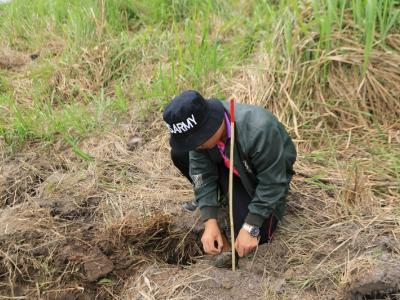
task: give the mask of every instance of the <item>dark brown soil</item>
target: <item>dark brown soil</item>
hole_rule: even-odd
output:
[[[372,299],[399,299],[400,291],[400,261],[397,260],[393,261],[381,261],[375,265],[369,270],[364,270],[354,275],[354,277],[348,289],[348,297],[355,300]]]
[[[175,264],[186,264],[192,257],[200,255],[200,250],[196,245],[197,235],[172,226],[170,217],[165,215],[157,215],[147,219],[128,219],[120,224],[116,224],[106,229],[80,223],[75,220],[69,224],[59,222],[43,224],[37,228],[22,227],[11,235],[5,234],[0,236],[0,266],[1,280],[0,291],[1,295],[34,297],[39,293],[46,299],[110,299],[119,292],[125,279],[134,275],[139,266],[151,261],[160,261]],[[41,287],[38,292],[37,284]]]

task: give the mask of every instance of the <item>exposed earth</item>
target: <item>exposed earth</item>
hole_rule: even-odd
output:
[[[32,148],[31,152],[5,160],[1,166],[0,257],[0,293],[3,299],[355,299],[399,299],[400,269],[399,225],[397,220],[385,215],[360,217],[352,220],[338,206],[331,191],[323,190],[309,183],[303,172],[295,176],[284,221],[279,228],[271,244],[260,246],[256,253],[239,261],[239,269],[235,271],[214,268],[212,257],[202,255],[200,240],[201,226],[198,222],[198,215],[182,211],[180,205],[191,198],[191,188],[161,156],[168,156],[167,147],[158,150],[156,139],[166,142],[167,136],[163,135],[150,140],[147,136],[135,137],[127,130],[125,139],[118,137],[87,140],[81,147],[102,158],[84,164],[64,146]],[[140,158],[151,153],[156,164],[150,167]],[[301,159],[297,168],[303,170]]]

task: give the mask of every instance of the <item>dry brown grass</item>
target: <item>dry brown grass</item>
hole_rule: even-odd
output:
[[[138,270],[131,273],[133,279],[125,281],[127,274],[110,284],[90,285],[91,291],[96,291],[105,298],[118,298],[119,288],[125,283],[125,295],[149,299],[183,299],[200,297],[207,294],[210,299],[223,295],[232,295],[220,283],[222,278],[229,277],[229,271],[216,272],[207,265],[198,264],[183,270],[159,262],[156,269],[148,267],[157,256],[167,260],[164,248],[173,249],[176,244],[173,233],[164,225],[154,231],[167,233],[169,239],[159,243],[157,238],[144,246],[127,248],[120,245],[134,245],[139,237],[152,237],[148,230],[154,230],[154,225],[137,221],[161,212],[171,214],[173,218],[180,218],[179,204],[192,198],[191,186],[176,171],[169,160],[168,135],[159,116],[151,116],[147,122],[138,122],[137,113],[133,113],[113,131],[85,139],[78,146],[94,157],[93,161],[83,162],[63,143],[47,146],[31,144],[15,157],[2,156],[3,204],[10,208],[3,211],[1,217],[8,225],[6,233],[19,232],[25,225],[25,219],[35,226],[29,232],[29,238],[18,233],[13,237],[25,241],[17,247],[17,240],[10,242],[8,235],[1,249],[3,262],[1,271],[10,279],[1,283],[4,290],[14,290],[17,298],[19,282],[36,281],[36,277],[28,272],[29,267],[48,278],[29,294],[54,295],[54,286],[59,286],[59,292],[82,293],[81,286],[73,287],[65,285],[65,280],[76,279],[75,267],[84,266],[83,258],[68,259],[63,271],[54,278],[52,268],[57,246],[71,243],[71,235],[88,242],[96,235],[74,231],[85,223],[98,229],[105,228],[105,235],[110,243],[104,244],[100,251],[107,252],[107,244],[124,251],[115,253],[112,260],[115,265],[123,262],[127,251],[150,252],[156,256],[140,255],[140,259],[128,262]],[[399,135],[396,123],[384,130],[388,133],[385,139],[380,138],[380,132],[357,126],[348,131],[327,132],[322,128],[305,128],[300,113],[297,125],[299,158],[295,168],[298,174],[294,179],[286,217],[272,244],[261,248],[251,269],[243,261],[241,273],[244,277],[253,274],[260,282],[259,298],[276,299],[314,299],[318,297],[346,297],[348,290],[361,273],[384,260],[396,260],[400,254],[398,200],[398,179],[394,165],[396,161],[376,159],[367,140],[376,142],[386,151],[398,143]],[[252,68],[240,71],[229,89],[244,101],[261,104],[257,99],[273,99],[269,95],[276,87],[259,88],[260,82],[269,82],[268,73]],[[286,110],[296,111],[297,103],[270,101],[266,103],[289,128],[293,136],[297,132]],[[126,144],[133,136],[141,138],[144,143],[131,151]],[[234,287],[243,281],[232,278]],[[283,288],[273,287],[283,279]],[[357,120],[346,119],[351,126]],[[328,139],[314,139],[319,134]],[[195,245],[190,241],[185,251]],[[21,219],[21,222],[10,222],[10,219]],[[42,249],[48,249],[43,257]]]
[[[31,59],[29,55],[16,51],[10,49],[2,45],[0,48],[0,69],[9,69],[22,67],[31,61]]]
[[[348,298],[355,297],[359,289],[355,283],[366,270],[376,272],[385,267],[388,261],[398,261],[399,249],[399,196],[398,159],[390,159],[399,155],[400,128],[399,117],[400,106],[399,71],[400,58],[396,52],[389,53],[379,47],[371,52],[371,61],[365,77],[361,76],[363,60],[363,48],[352,40],[348,31],[335,36],[344,46],[321,55],[320,60],[302,63],[299,58],[311,40],[298,41],[292,60],[288,61],[282,75],[276,61],[262,50],[255,56],[253,64],[237,70],[235,79],[224,81],[225,93],[235,95],[239,101],[264,106],[275,114],[286,126],[295,138],[299,154],[286,218],[274,243],[264,251],[264,256],[259,262],[268,276],[283,277],[286,281],[285,292],[277,294],[272,287],[267,287],[265,297],[269,299],[314,299],[318,297]],[[386,295],[373,290],[378,279],[374,277],[369,284],[371,290],[365,289],[361,294],[379,298]],[[398,47],[398,36],[389,36],[390,46]],[[327,85],[321,85],[322,69],[325,65]],[[396,291],[398,278],[392,275],[392,288]],[[362,261],[368,261],[372,263],[363,268]],[[369,111],[371,115],[367,116],[360,111]],[[370,126],[379,123],[374,129]]]
[[[4,141],[0,139],[0,292],[15,299],[53,298],[58,294],[84,295],[108,299],[186,299],[190,298],[227,299],[249,295],[261,299],[348,299],[360,293],[366,297],[374,297],[373,293],[380,292],[383,298],[398,291],[398,277],[372,278],[371,282],[360,280],[360,276],[391,266],[397,271],[400,252],[399,170],[400,142],[400,57],[397,51],[389,52],[379,45],[372,50],[366,75],[362,76],[363,46],[353,41],[350,22],[346,30],[332,36],[341,46],[322,54],[318,60],[302,62],[301,57],[317,36],[305,39],[299,35],[292,55],[283,64],[275,59],[277,53],[267,54],[261,43],[251,61],[234,70],[233,79],[226,79],[223,74],[216,74],[219,85],[207,87],[205,96],[211,96],[222,88],[226,95],[234,94],[237,101],[263,106],[271,111],[285,124],[296,143],[299,155],[285,218],[272,244],[261,246],[254,260],[241,259],[239,275],[232,275],[229,270],[217,270],[205,262],[183,268],[165,263],[179,264],[198,254],[199,246],[188,232],[173,226],[182,216],[179,205],[193,198],[191,186],[171,164],[169,157],[168,134],[158,112],[150,113],[146,121],[139,115],[137,103],[132,104],[126,118],[110,131],[88,137],[78,143],[78,148],[91,155],[93,160],[83,161],[61,139],[51,143],[29,142],[15,154],[7,152]],[[75,64],[64,64],[51,78],[51,87],[59,98],[67,101],[82,96],[79,92],[94,94],[105,88],[107,94],[115,76],[126,67],[126,59],[110,64],[116,50],[104,43],[84,50]],[[18,101],[29,104],[32,100],[24,90],[33,82],[20,73],[12,82]],[[141,71],[132,79],[150,83],[150,74],[158,66],[145,57],[140,63]],[[88,264],[91,260],[102,264],[104,269],[113,267],[113,271],[88,280]],[[400,35],[392,34],[384,40],[391,48],[400,51]],[[283,49],[284,38],[282,30],[277,30],[276,49]],[[144,141],[135,149],[126,145],[134,136]],[[49,50],[49,55],[60,53],[63,46],[61,42]],[[378,284],[382,278],[391,281],[389,288]]]
[[[25,241],[19,246],[6,235],[7,247],[2,246],[3,270],[10,280],[2,283],[4,288],[18,287],[18,278],[36,280],[34,275],[20,277],[32,266],[39,274],[52,265],[58,244],[71,244],[71,235],[98,247],[99,243],[92,243],[94,235],[73,230],[85,223],[95,231],[105,227],[106,238],[115,249],[126,249],[121,252],[114,252],[113,264],[124,261],[122,253],[133,251],[152,253],[158,257],[171,257],[164,248],[173,249],[177,244],[173,233],[164,225],[152,232],[168,232],[168,240],[158,243],[158,237],[148,245],[143,237],[156,237],[149,233],[153,225],[139,221],[160,212],[169,213],[174,218],[180,218],[179,204],[191,198],[191,186],[176,172],[169,160],[168,135],[158,115],[148,123],[132,125],[131,119],[111,132],[84,140],[78,147],[95,158],[85,163],[61,142],[52,148],[30,145],[31,153],[41,153],[41,155],[25,155],[3,160],[1,173],[7,178],[6,191],[19,191],[1,195],[17,195],[17,201],[8,202],[8,209],[3,210],[1,217],[8,224],[7,233],[20,232],[28,220],[34,226],[27,237],[18,233],[14,237]],[[336,149],[332,160],[310,156],[316,148],[307,142],[298,141],[299,157],[296,167],[298,174],[294,179],[286,217],[272,244],[261,248],[251,270],[246,269],[247,264],[242,262],[243,277],[250,272],[263,283],[265,293],[259,292],[260,297],[291,299],[296,295],[305,300],[329,295],[344,296],[361,270],[361,261],[368,261],[375,265],[384,259],[394,260],[400,256],[398,206],[398,183],[390,161],[374,161],[374,155],[361,141],[365,138],[358,129],[351,135],[340,134],[331,137]],[[144,269],[130,274],[134,277],[125,283],[126,294],[149,299],[194,298],[209,292],[210,299],[228,291],[217,283],[230,272],[214,273],[201,273],[211,267],[204,265],[193,266],[184,271],[161,263],[157,272],[146,267],[155,258],[149,255],[129,263],[136,268],[142,265]],[[69,260],[71,265],[63,265],[66,269],[58,275],[58,281],[42,282],[38,292],[47,296],[56,284],[70,290],[62,281],[74,275],[73,267],[82,266],[83,259]],[[97,292],[104,297],[118,297],[118,290],[106,284],[98,286]],[[141,137],[144,142],[138,149],[128,150],[126,143],[133,136]],[[126,248],[120,245],[134,245],[138,239],[147,246]],[[275,289],[272,283],[284,279],[285,283],[281,289]],[[35,253],[31,249],[50,249],[44,255]],[[368,139],[378,136],[379,132],[367,131]],[[354,167],[351,157],[357,157],[358,166]],[[31,185],[32,179],[36,176],[42,179]],[[174,275],[157,277],[158,272]],[[112,283],[120,287],[123,281],[117,280]],[[49,279],[55,274],[45,270]],[[378,166],[387,173],[376,172]],[[195,244],[190,242],[184,252]],[[79,293],[79,287],[69,291]],[[396,141],[396,135],[392,135],[391,142]],[[388,141],[380,141],[384,145],[390,145]],[[16,218],[23,222],[9,222]],[[233,279],[234,285],[242,279]],[[105,244],[101,250],[107,253]]]
[[[136,268],[144,263],[156,261],[178,264],[186,263],[199,254],[198,239],[191,233],[173,225],[170,213],[175,213],[177,204],[184,200],[177,198],[167,178],[172,167],[160,156],[155,155],[154,147],[159,148],[158,139],[148,135],[148,131],[143,124],[136,128],[122,125],[117,133],[107,133],[101,138],[89,138],[79,146],[97,159],[91,162],[83,162],[63,143],[47,146],[31,144],[22,154],[5,158],[1,165],[2,210],[0,216],[1,224],[1,273],[4,279],[1,283],[2,294],[12,297],[33,297],[37,294],[50,299],[55,295],[70,294],[82,294],[85,287],[91,297],[97,294],[101,298],[117,297],[123,279],[135,274]],[[114,266],[109,283],[97,285],[90,283],[91,274],[85,262],[91,260],[100,263],[108,270],[110,260]],[[130,152],[126,144],[132,135],[140,136],[148,143]],[[188,186],[181,178],[176,186]],[[36,282],[40,287],[32,286],[29,281]],[[83,283],[74,285],[80,277]]]
[[[53,299],[63,297],[81,297],[103,299],[118,298],[123,284],[126,279],[137,274],[139,267],[157,261],[161,263],[186,264],[199,254],[198,240],[194,234],[173,226],[171,217],[166,215],[157,215],[145,218],[134,216],[125,219],[108,228],[104,228],[104,224],[95,222],[89,218],[82,219],[77,216],[69,220],[52,217],[47,210],[38,208],[30,209],[25,204],[24,209],[2,218],[7,225],[0,238],[0,255],[2,259],[0,269],[3,279],[0,285],[1,294],[10,297],[20,297],[24,299]],[[25,222],[14,222],[12,218],[24,218]],[[32,223],[27,224],[26,220]]]
[[[400,92],[400,54],[394,51],[389,52],[382,46],[371,51],[370,60],[365,76],[361,72],[364,60],[364,47],[353,40],[351,28],[347,30],[334,35],[332,40],[342,46],[321,54],[318,59],[305,62],[300,58],[315,41],[299,37],[295,44],[293,56],[282,64],[277,58],[276,52],[268,55],[261,44],[252,64],[247,64],[236,71],[233,80],[224,80],[223,86],[225,93],[235,95],[238,101],[264,106],[274,113],[284,124],[292,129],[297,138],[302,138],[300,132],[308,126],[331,130],[347,130],[364,126],[368,127],[375,122],[379,123],[385,131],[392,130],[399,132],[400,104],[399,98]],[[388,35],[387,42],[395,49],[400,46],[398,35]],[[284,37],[282,32],[276,36],[276,51],[284,48]]]

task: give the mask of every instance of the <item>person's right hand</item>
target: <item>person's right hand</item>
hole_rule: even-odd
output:
[[[223,241],[222,237],[221,232],[216,219],[208,219],[204,224],[205,227],[204,232],[202,236],[201,241],[202,242],[204,251],[208,254],[213,254],[213,255],[217,254],[221,252],[223,247]]]

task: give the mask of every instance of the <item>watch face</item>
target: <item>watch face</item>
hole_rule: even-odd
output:
[[[261,230],[257,227],[252,227],[250,231],[250,233],[253,237],[257,237],[259,235],[260,231]]]

